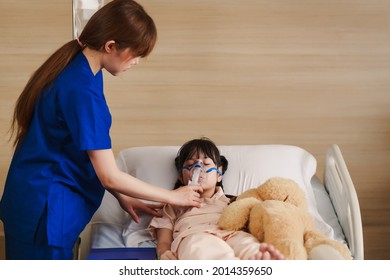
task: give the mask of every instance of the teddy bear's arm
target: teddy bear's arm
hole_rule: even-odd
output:
[[[249,223],[248,227],[248,231],[257,238],[260,242],[264,242],[264,238],[265,238],[264,234],[267,227],[264,216],[266,213],[265,208],[264,210],[263,203],[259,202],[252,208],[252,209],[250,213]]]
[[[224,209],[219,220],[218,225],[221,229],[228,230],[240,230],[244,228],[248,222],[249,214],[253,206],[259,202],[256,198],[246,198],[244,199],[236,200]]]

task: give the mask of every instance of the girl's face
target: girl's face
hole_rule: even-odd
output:
[[[218,174],[216,170],[209,170],[212,168],[217,168],[215,164],[213,160],[205,155],[204,153],[200,152],[199,154],[195,153],[188,159],[184,162],[182,171],[181,172],[179,180],[184,184],[182,185],[187,185],[191,179],[193,169],[190,168],[197,162],[203,162],[206,172],[209,171],[206,175],[207,176],[201,175],[200,178],[200,184],[203,189],[203,196],[211,197],[215,192],[216,184],[221,181],[222,177]],[[221,172],[223,167],[218,168]]]
[[[106,52],[104,56],[103,63],[103,67],[110,73],[115,76],[117,76],[122,73],[126,71],[140,62],[140,57],[134,57],[131,52],[129,48],[122,50],[118,50],[115,45],[115,43],[113,43],[105,46]]]

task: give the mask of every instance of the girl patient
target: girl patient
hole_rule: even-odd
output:
[[[201,194],[201,207],[196,207],[165,205],[162,211],[162,217],[154,217],[149,226],[149,230],[153,237],[157,239],[157,253],[160,259],[170,260],[183,259],[212,259],[216,260],[231,259],[250,259],[255,260],[284,259],[283,255],[270,244],[261,243],[252,235],[243,231],[228,231],[219,229],[217,223],[222,211],[228,204],[230,200],[224,195],[222,184],[222,176],[227,169],[228,163],[225,157],[221,155],[215,144],[207,138],[190,140],[181,147],[175,160],[175,164],[178,171],[178,178],[175,188],[182,186],[193,184],[202,186],[203,190]]]

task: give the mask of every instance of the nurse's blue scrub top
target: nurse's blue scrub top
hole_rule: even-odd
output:
[[[33,244],[38,223],[47,205],[47,226],[48,244],[65,248],[72,248],[79,234],[90,220],[93,214],[100,204],[105,190],[99,181],[88,156],[87,150],[111,149],[111,140],[109,134],[111,123],[111,116],[103,92],[103,77],[101,71],[94,75],[85,56],[80,51],[52,84],[42,92],[36,105],[32,121],[27,134],[15,152],[6,181],[4,193],[0,205],[0,217],[3,221],[5,229],[13,238]]]

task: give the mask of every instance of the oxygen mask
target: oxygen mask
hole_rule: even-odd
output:
[[[194,164],[186,168],[185,169],[189,170],[191,179],[189,180],[188,185],[200,185],[200,186],[206,183],[207,179],[207,173],[205,169],[204,163],[201,161],[196,161]]]

